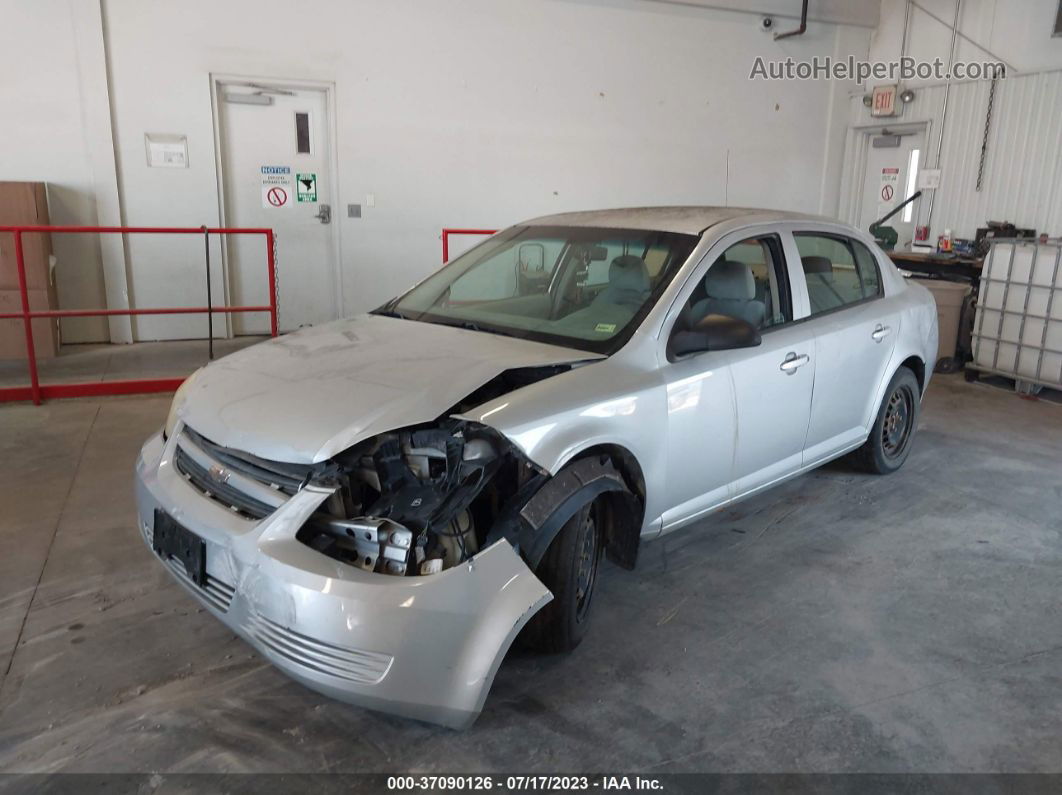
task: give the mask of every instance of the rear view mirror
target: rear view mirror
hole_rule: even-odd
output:
[[[598,245],[598,246],[589,247],[590,261],[605,261],[608,257],[608,251],[607,247]]]
[[[696,353],[708,351],[718,351],[758,346],[761,342],[759,331],[747,321],[731,316],[719,314],[709,314],[690,327],[682,330],[678,325],[669,342],[668,353],[670,358],[677,358]]]

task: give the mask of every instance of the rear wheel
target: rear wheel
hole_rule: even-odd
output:
[[[580,643],[587,631],[592,603],[603,547],[602,513],[599,501],[594,501],[580,509],[562,528],[547,550],[535,573],[555,598],[535,615],[528,624],[525,636],[528,643],[537,650],[554,653],[571,651]]]
[[[906,367],[900,367],[893,377],[887,389],[870,434],[865,444],[853,454],[853,460],[861,469],[876,474],[888,474],[899,469],[907,458],[916,428],[920,410],[920,389],[914,373]]]

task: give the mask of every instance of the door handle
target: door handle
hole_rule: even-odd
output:
[[[329,224],[331,221],[331,208],[329,204],[320,204],[319,207],[318,212],[314,217],[318,219],[323,224]]]
[[[891,328],[886,325],[878,324],[872,333],[872,337],[875,342],[879,343],[891,332]]]
[[[785,359],[780,366],[780,370],[788,375],[792,375],[801,367],[810,361],[810,357],[806,354],[797,355],[795,352],[791,352],[786,355]]]

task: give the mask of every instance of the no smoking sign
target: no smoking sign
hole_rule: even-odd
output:
[[[268,204],[274,207],[282,207],[286,205],[288,201],[288,195],[284,187],[275,187],[269,188],[266,194]]]
[[[261,175],[262,206],[266,209],[280,209],[289,208],[292,204],[292,176],[290,166],[261,166]]]
[[[892,210],[895,203],[900,174],[900,169],[896,167],[886,167],[881,169],[881,178],[878,193],[878,217],[883,216]]]

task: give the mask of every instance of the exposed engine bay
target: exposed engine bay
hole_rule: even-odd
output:
[[[488,531],[500,527],[499,518],[530,488],[544,481],[546,474],[516,453],[506,439],[492,429],[457,419],[447,419],[430,425],[385,433],[353,447],[333,460],[339,488],[299,532],[298,539],[321,553],[364,570],[393,575],[429,575],[469,560],[485,545]]]

